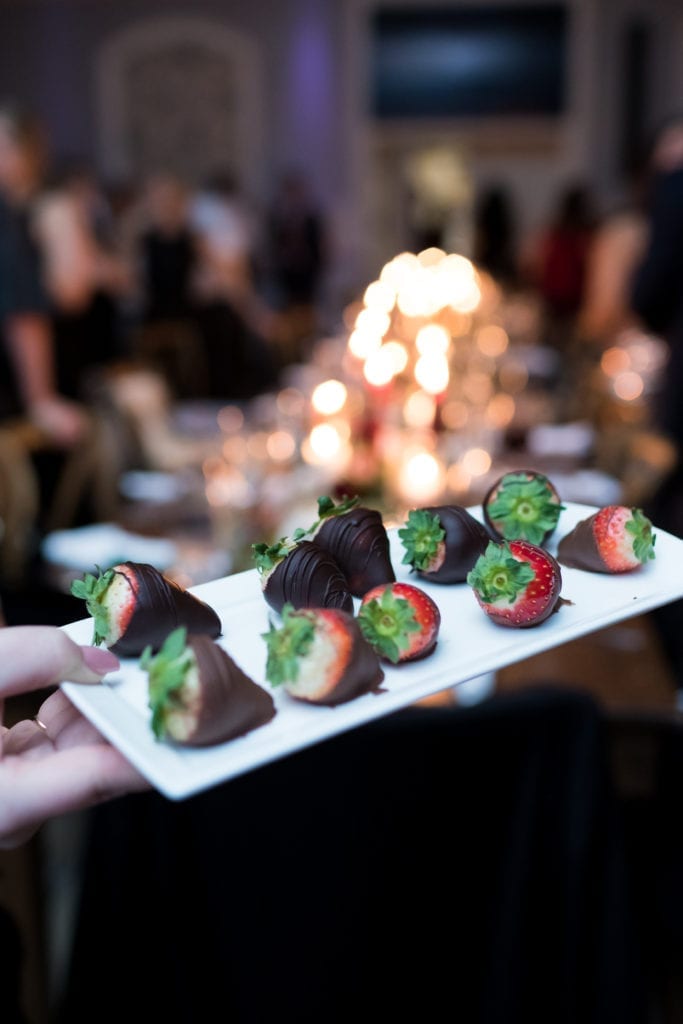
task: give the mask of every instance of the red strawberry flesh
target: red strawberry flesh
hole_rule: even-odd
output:
[[[115,567],[115,575],[108,589],[107,600],[110,622],[110,635],[108,639],[108,645],[113,646],[125,633],[128,628],[135,609],[139,586],[138,578],[130,566],[123,564]]]
[[[103,643],[116,654],[126,657],[139,655],[148,646],[157,651],[171,631],[183,625],[191,632],[216,638],[221,634],[221,622],[214,609],[174,582],[165,578],[157,569],[146,563],[125,562],[105,571],[97,578],[87,573],[84,580],[72,583],[72,594],[83,599],[94,619],[94,643]]]
[[[268,647],[266,675],[272,686],[283,685],[292,697],[305,702],[332,706],[346,702],[368,692],[376,691],[384,677],[376,654],[363,637],[356,619],[344,610],[332,608],[296,609],[287,604],[283,610],[283,626],[279,629],[272,628],[264,637]]]
[[[467,581],[472,588],[479,603],[489,617],[499,625],[521,628],[537,625],[546,620],[559,606],[562,581],[560,566],[550,554],[538,546],[522,539],[498,544],[491,542],[468,576]]]
[[[586,519],[578,523],[570,533],[563,537],[558,546],[558,559],[566,566],[595,572],[610,573],[619,573],[632,571],[654,557],[654,539],[651,523],[640,509],[613,505],[604,507]]]
[[[380,656],[394,663],[418,659],[430,655],[436,646],[441,618],[439,608],[424,590],[410,584],[397,582],[375,587],[363,597],[358,617],[363,634]]]

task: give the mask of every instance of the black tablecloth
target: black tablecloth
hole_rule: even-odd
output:
[[[413,708],[283,760],[177,806],[154,794],[119,801],[94,812],[71,976],[63,1017],[64,1022],[152,1019],[170,1022],[330,1022],[371,1019],[506,1024],[542,1020],[550,1024],[627,1024],[644,1020],[640,957],[633,925],[618,806],[606,766],[605,727],[594,704],[588,697],[551,690],[499,698],[471,710]]]

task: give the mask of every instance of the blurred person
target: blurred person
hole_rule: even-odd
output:
[[[273,386],[276,378],[276,371],[270,344],[272,322],[255,286],[253,271],[255,230],[251,213],[233,175],[225,172],[211,178],[192,204],[190,222],[197,239],[198,258],[195,285],[198,324],[202,336],[207,364],[208,398],[248,398]]]
[[[180,399],[205,397],[209,391],[207,359],[199,323],[194,288],[199,263],[197,238],[190,224],[190,195],[182,181],[167,172],[150,176],[144,186],[137,213],[139,222],[134,248],[134,262],[138,271],[142,324],[136,335],[136,351],[144,360],[152,363],[163,375],[175,396]]]
[[[502,283],[514,284],[517,277],[516,231],[512,206],[508,191],[502,185],[493,185],[481,193],[475,205],[474,222],[473,261]]]
[[[87,422],[82,410],[59,393],[56,381],[54,339],[49,314],[49,298],[43,283],[43,268],[36,233],[36,205],[46,160],[45,140],[42,127],[34,117],[17,107],[7,105],[0,108],[0,360],[5,364],[0,367],[0,420],[24,415],[44,433],[47,439],[58,446],[71,446],[81,439]]]
[[[47,257],[41,225],[42,184],[46,165],[46,144],[42,124],[32,115],[15,106],[0,107],[0,362],[0,420],[2,424],[3,464],[13,466],[10,499],[21,496],[12,516],[17,531],[12,537],[6,519],[3,546],[23,552],[20,561],[12,559],[11,588],[27,587],[30,595],[36,588],[37,575],[29,570],[30,560],[36,555],[41,532],[71,526],[87,517],[109,518],[117,500],[110,444],[94,411],[72,401],[60,387],[60,371],[53,319],[54,308],[48,285]],[[56,271],[67,289],[73,285],[61,266]]]
[[[647,511],[655,524],[678,536],[683,536],[683,406],[681,399],[683,388],[683,114],[676,114],[666,121],[654,137],[651,161],[652,175],[649,200],[649,236],[643,257],[633,277],[631,296],[633,310],[649,328],[663,337],[668,345],[669,357],[655,409],[656,424],[674,444],[677,455],[676,463],[651,500]],[[652,616],[677,678],[679,688],[683,688],[683,637],[680,627],[683,603],[679,601],[657,610]]]
[[[81,213],[82,218],[94,238],[105,251],[114,251],[117,246],[117,229],[112,202],[94,170],[87,162],[77,159],[70,159],[61,162],[56,172],[51,175],[47,188],[61,189],[69,195]]]
[[[595,227],[595,217],[591,198],[585,186],[574,183],[562,192],[547,227],[542,231],[532,258],[531,274],[542,301],[545,313],[545,341],[557,350],[564,351],[573,343],[577,317],[583,301],[588,257]]]
[[[669,360],[658,412],[660,426],[679,446],[683,445],[683,409],[680,398],[683,385],[683,114],[669,119],[656,136],[652,149],[652,178],[649,207],[649,237],[643,257],[634,274],[631,293],[632,308],[650,329],[664,337],[669,347]]]
[[[272,275],[276,305],[282,311],[291,331],[289,359],[302,357],[301,345],[314,334],[316,323],[316,304],[325,263],[325,232],[322,214],[312,195],[310,185],[302,173],[293,171],[283,176],[278,185],[275,197],[268,215],[267,228],[267,260]]]
[[[254,250],[254,229],[250,212],[240,190],[236,179],[231,173],[222,172],[211,177],[191,203],[190,222],[197,237],[200,255],[197,285],[199,294],[208,300],[225,299],[241,309],[252,301],[252,262]]]
[[[86,396],[87,374],[92,368],[110,365],[121,356],[120,333],[117,302],[130,288],[130,276],[126,267],[114,249],[112,236],[112,218],[105,199],[95,177],[83,167],[76,166],[61,175],[53,186],[45,192],[38,206],[36,219],[38,238],[42,247],[45,284],[51,302],[58,382],[63,393],[75,398]]]
[[[639,321],[632,307],[630,296],[631,282],[636,268],[643,256],[647,239],[648,226],[643,204],[636,199],[609,214],[597,228],[587,256],[583,301],[578,316],[578,330],[580,338],[604,347],[612,344],[621,332],[637,325]]]
[[[197,267],[197,241],[190,225],[190,201],[187,190],[181,181],[171,175],[162,174],[151,177],[146,184],[143,197],[146,224],[139,241],[143,299],[143,318],[146,323],[189,318],[193,312],[192,286]]]

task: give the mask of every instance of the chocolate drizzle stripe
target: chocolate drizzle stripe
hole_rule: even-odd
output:
[[[346,513],[332,517],[322,523],[315,537],[315,542],[334,557],[347,578],[351,592],[360,597],[375,586],[395,581],[395,575],[390,558],[389,540],[379,511],[363,508],[356,508]]]
[[[264,591],[264,595],[269,604],[279,612],[287,601],[296,608],[313,607],[337,607],[349,611],[353,611],[353,600],[346,580],[335,560],[314,542],[302,541],[282,562],[277,565],[268,578]]]
[[[159,571],[149,564],[126,562],[136,577],[138,584],[134,610],[127,628],[121,637],[110,649],[119,656],[138,656],[148,644],[155,650],[159,649],[170,632],[179,626],[185,626],[189,632],[207,635],[215,639],[221,632],[221,622],[213,608],[176,584],[166,579]]]

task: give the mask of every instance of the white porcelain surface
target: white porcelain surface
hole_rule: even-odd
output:
[[[442,627],[436,651],[428,659],[395,667],[385,666],[385,692],[370,694],[335,708],[305,706],[278,692],[274,695],[279,714],[267,725],[241,738],[205,750],[180,749],[154,739],[148,723],[146,676],[132,659],[124,660],[120,671],[111,675],[104,686],[88,686],[66,683],[63,688],[73,702],[113,744],[117,746],[157,789],[172,799],[180,799],[408,705],[417,700],[515,662],[683,596],[683,541],[656,529],[656,559],[634,573],[613,576],[563,569],[562,596],[571,601],[539,627],[518,630],[496,626],[485,616],[466,584],[443,586],[424,584],[400,565],[402,550],[397,537],[392,535],[392,554],[398,578],[418,583],[434,597],[442,613]],[[194,591],[215,608],[223,623],[222,645],[254,680],[265,686],[265,645],[260,636],[268,627],[269,609],[263,598],[255,569],[198,586]],[[588,506],[567,504],[555,536],[560,537],[595,509]],[[82,620],[63,628],[81,644],[91,641],[91,619]]]

